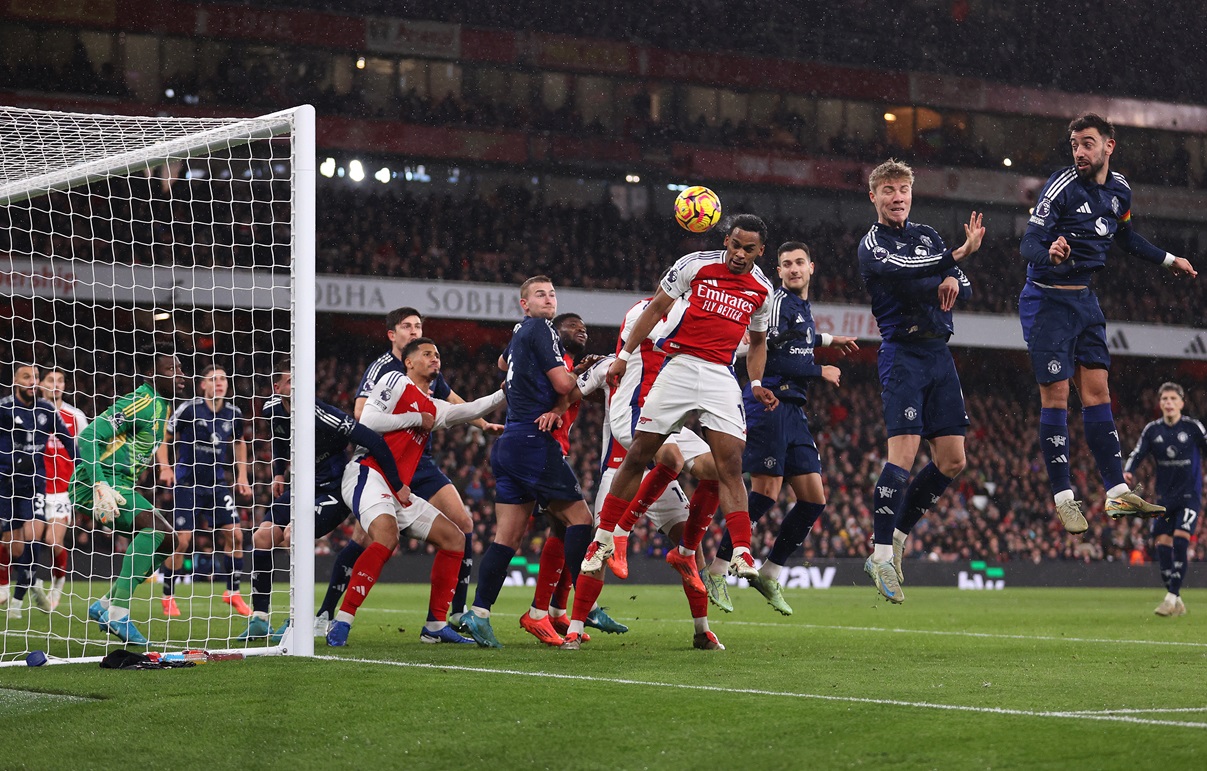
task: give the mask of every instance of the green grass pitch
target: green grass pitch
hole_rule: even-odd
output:
[[[1020,589],[986,592],[914,587],[900,608],[881,603],[869,586],[785,592],[797,613],[788,619],[775,614],[753,590],[734,590],[735,613],[714,612],[713,627],[727,651],[694,651],[685,601],[678,587],[608,585],[603,598],[616,618],[632,626],[628,635],[595,635],[578,653],[545,648],[517,626],[531,590],[505,589],[493,622],[503,650],[423,645],[418,640],[428,592],[422,585],[377,585],[344,650],[316,646],[321,659],[260,657],[169,671],[105,671],[93,664],[0,669],[0,767],[129,769],[476,768],[694,769],[736,766],[753,769],[834,768],[1207,768],[1207,590],[1187,591],[1188,617],[1167,620],[1152,615],[1160,590]]]

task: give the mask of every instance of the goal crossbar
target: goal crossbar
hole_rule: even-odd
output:
[[[240,120],[120,153],[84,162],[70,167],[11,181],[0,183],[0,206],[16,203],[55,191],[67,190],[102,179],[117,173],[128,175],[161,165],[170,160],[187,158],[203,148],[207,153],[219,152],[293,131],[296,108],[259,117]],[[23,141],[15,136],[16,114],[69,117],[68,113],[0,107],[0,140],[7,148]],[[112,116],[116,120],[123,116]]]

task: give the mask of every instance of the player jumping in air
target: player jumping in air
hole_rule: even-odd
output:
[[[1072,121],[1067,128],[1074,164],[1053,174],[1042,190],[1019,249],[1028,263],[1026,283],[1019,298],[1019,313],[1041,399],[1039,439],[1059,519],[1069,533],[1081,533],[1088,529],[1083,503],[1075,499],[1070,477],[1068,417],[1069,381],[1075,385],[1081,400],[1085,437],[1100,472],[1106,493],[1106,514],[1114,519],[1126,515],[1153,516],[1165,512],[1163,507],[1149,503],[1126,483],[1123,473],[1120,443],[1112,412],[1108,382],[1109,357],[1105,318],[1089,285],[1092,276],[1104,268],[1111,242],[1146,262],[1164,266],[1177,276],[1197,276],[1191,263],[1158,248],[1137,234],[1131,224],[1131,189],[1123,175],[1110,171],[1109,162],[1116,145],[1113,124],[1092,112]]]
[[[777,398],[760,383],[766,359],[766,336],[773,286],[756,264],[765,247],[767,227],[757,216],[745,214],[732,218],[722,250],[692,253],[678,260],[661,280],[659,290],[638,317],[628,338],[609,369],[609,385],[620,385],[628,363],[657,324],[675,307],[657,344],[668,357],[649,391],[633,433],[633,440],[601,508],[599,527],[582,566],[586,573],[605,563],[614,551],[614,529],[638,496],[644,471],[670,436],[679,431],[690,414],[698,411],[718,477],[719,501],[735,546],[731,569],[737,575],[750,579],[758,576],[750,550],[751,533],[746,491],[741,474],[741,453],[745,446],[746,422],[741,403],[741,389],[731,369],[738,347],[749,328],[750,344],[747,367],[756,399],[770,410],[778,406]],[[666,557],[700,592],[705,589],[696,572],[695,553],[714,511],[703,506],[687,524],[682,543]],[[686,297],[688,302],[675,306],[679,297]]]
[[[964,228],[966,240],[960,247],[948,249],[934,228],[909,221],[914,177],[911,167],[891,159],[875,168],[869,176],[869,196],[879,218],[859,244],[858,255],[861,275],[872,299],[872,309],[883,339],[877,355],[887,436],[887,459],[873,491],[874,550],[864,567],[883,597],[896,604],[904,601],[901,583],[905,540],[912,528],[966,466],[964,439],[968,423],[961,386],[947,342],[954,330],[951,311],[957,299],[971,296],[971,284],[955,264],[978,250],[985,232],[980,214],[973,212]],[[922,438],[927,438],[933,459],[909,482],[909,478]]]

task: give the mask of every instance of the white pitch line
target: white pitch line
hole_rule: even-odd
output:
[[[316,655],[316,659],[342,662],[445,671],[455,671],[513,676],[664,688],[732,694],[737,693],[762,696],[914,708],[1010,716],[1104,721],[1160,726],[1207,729],[1207,722],[1194,722],[1146,719],[1125,715],[1023,710],[868,698],[790,692],[637,680],[622,678],[611,678],[586,675],[540,672],[457,665],[423,663]]]
[[[1074,712],[1067,712],[1064,714],[1166,714],[1176,712],[1207,712],[1207,707],[1155,707],[1150,709],[1080,709]]]
[[[1126,644],[1202,648],[1207,648],[1207,642],[1194,642],[1159,640],[1144,640],[1096,638],[990,633],[963,631],[854,626],[780,622],[761,622],[728,620],[723,617],[709,616],[712,620],[724,625],[796,629],[926,635],[994,639],[1079,643],[1092,644]],[[684,624],[686,619],[645,618],[640,619],[618,616],[617,620],[639,623],[665,623]],[[427,614],[425,610],[369,608],[368,612],[418,615]],[[518,614],[496,612],[492,615],[508,618],[514,617],[518,618]]]
[[[1034,635],[990,633],[982,633],[967,631],[910,629],[906,628],[864,627],[837,625],[795,624],[779,622],[729,621],[725,624],[766,627],[802,628],[824,630],[870,632],[964,637],[992,639],[1026,640],[1096,644],[1123,644],[1173,646],[1199,648],[1207,648],[1207,643],[1160,640],[1142,640]]]

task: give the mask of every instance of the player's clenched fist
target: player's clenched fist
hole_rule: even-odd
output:
[[[1058,265],[1067,260],[1071,252],[1071,248],[1064,236],[1060,236],[1053,242],[1049,248],[1049,257],[1053,265]]]

